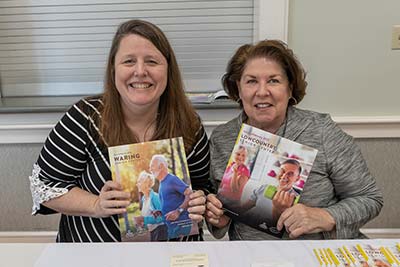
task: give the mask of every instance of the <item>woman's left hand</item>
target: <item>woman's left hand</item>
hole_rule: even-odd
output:
[[[321,208],[308,207],[308,206],[301,204],[297,204],[287,209],[282,213],[277,223],[278,230],[282,230],[285,226],[290,238],[296,238],[300,236],[305,234],[316,233],[325,231],[327,232],[333,230],[335,226],[335,221],[333,217],[325,210]]]
[[[202,221],[204,217],[203,216],[205,212],[206,208],[206,197],[203,191],[201,190],[197,190],[190,194],[189,198],[190,198],[188,205],[189,205],[188,212],[189,212],[189,216],[193,221],[198,222]]]

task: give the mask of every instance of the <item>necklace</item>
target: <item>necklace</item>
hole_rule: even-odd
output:
[[[143,135],[143,139],[142,142],[150,141],[153,137],[155,132],[155,124],[156,123],[152,122],[145,128]]]
[[[287,126],[289,115],[289,105],[286,110],[286,115],[283,123],[282,134],[279,136],[284,137],[285,137]],[[246,113],[244,111],[243,115],[246,116],[242,120],[243,123],[249,124],[249,119]],[[280,126],[277,131],[273,134],[278,134],[278,133],[281,128]]]
[[[282,133],[281,137],[285,137],[287,125],[288,117],[288,109],[286,112],[286,116],[284,122]]]

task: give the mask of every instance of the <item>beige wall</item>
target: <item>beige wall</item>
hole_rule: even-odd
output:
[[[400,163],[399,165],[400,157],[399,153],[400,151],[400,138],[394,139],[362,139],[356,140],[357,144],[359,145],[368,164],[368,166],[371,172],[375,177],[379,186],[383,193],[384,199],[384,206],[379,216],[368,224],[366,227],[373,228],[400,228],[400,215],[398,210],[400,199]]]
[[[289,9],[289,45],[299,57],[308,73],[309,88],[306,96],[301,106],[317,111],[330,113],[339,116],[367,116],[390,115],[400,116],[400,85],[399,81],[400,69],[400,50],[391,50],[391,36],[392,25],[400,25],[400,0],[394,0],[379,1],[373,0],[340,0],[330,1],[308,0],[290,0]]]
[[[20,145],[12,144],[10,145],[0,145],[0,204],[0,231],[46,231],[57,230],[58,224],[58,215],[44,216],[31,216],[32,200],[29,185],[29,181],[28,177],[31,173],[33,164],[36,160],[41,148],[42,144],[26,144]]]

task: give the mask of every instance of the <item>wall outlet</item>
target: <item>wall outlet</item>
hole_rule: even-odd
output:
[[[400,49],[400,25],[394,25],[392,29],[392,50],[396,49]]]

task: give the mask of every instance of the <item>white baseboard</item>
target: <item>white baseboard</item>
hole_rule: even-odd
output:
[[[365,229],[361,229],[361,232],[371,239],[378,239],[382,238],[393,239],[400,239],[400,228],[363,228]],[[204,230],[204,238],[206,241],[210,241],[219,240],[214,238],[208,230]],[[225,240],[229,240],[227,234],[219,241]]]
[[[400,228],[363,228],[365,229],[361,229],[361,232],[367,236],[372,239],[383,238],[396,239],[400,239]]]
[[[0,243],[54,243],[56,238],[57,232],[53,231],[40,232],[28,231],[12,231],[10,232],[0,232]],[[400,228],[366,228],[360,230],[371,239],[386,238],[400,239]],[[204,237],[206,241],[213,241],[218,239],[213,238],[211,234],[205,229]],[[228,240],[227,236],[219,240]]]
[[[7,232],[0,232],[0,243],[54,243],[56,239],[57,233],[56,231],[42,231],[38,232],[34,231],[11,231]]]

